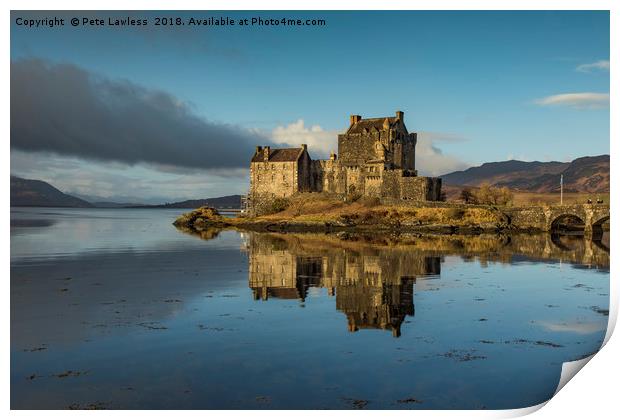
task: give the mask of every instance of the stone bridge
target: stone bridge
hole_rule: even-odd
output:
[[[503,212],[507,217],[512,226],[519,229],[528,229],[552,232],[558,229],[560,223],[568,218],[578,219],[584,227],[584,233],[588,236],[595,234],[601,233],[603,224],[608,223],[610,216],[610,210],[609,205],[595,204],[573,204],[575,205],[553,206],[537,206],[505,209]]]

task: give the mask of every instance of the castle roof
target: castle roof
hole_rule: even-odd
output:
[[[384,117],[382,118],[375,118],[361,119],[357,122],[352,125],[347,132],[351,134],[359,134],[364,133],[364,130],[372,131],[374,129],[380,131],[384,129],[384,124],[387,119],[389,126],[390,127],[394,126],[398,120],[394,117]]]
[[[270,149],[268,161],[271,162],[296,162],[301,155],[303,148],[283,148],[281,149]],[[259,152],[255,153],[252,159],[252,162],[264,162],[263,149]]]

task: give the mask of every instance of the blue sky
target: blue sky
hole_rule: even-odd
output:
[[[164,91],[187,105],[197,117],[218,124],[227,124],[259,134],[278,143],[297,144],[306,141],[318,158],[334,147],[337,133],[348,127],[348,115],[391,116],[398,108],[404,111],[408,130],[422,132],[417,164],[422,172],[435,175],[494,160],[569,160],[584,155],[609,153],[609,13],[576,11],[576,12],[262,12],[263,17],[325,18],[327,25],[323,27],[156,27],[152,26],[155,16],[227,16],[237,19],[259,15],[256,12],[208,12],[129,13],[134,17],[148,17],[149,28],[74,27],[28,29],[15,25],[15,17],[31,14],[12,12],[11,62],[38,57],[50,63],[70,63],[95,76],[114,81],[127,81],[153,91]],[[124,176],[146,183],[174,176],[193,181],[172,195],[154,187],[140,199],[221,194],[248,188],[243,171],[214,172],[208,166],[198,173],[162,170],[150,162],[126,164],[47,151],[12,151],[12,172],[28,176],[38,175],[59,184],[59,188],[87,195],[102,191],[94,179],[91,186],[70,184],[73,177],[53,170],[54,165],[37,165],[35,162],[52,159],[72,161],[85,177],[86,167],[106,172],[110,178],[107,190],[120,192],[110,186]],[[94,15],[93,12],[63,13],[66,17]],[[52,166],[46,176],[43,167]]]

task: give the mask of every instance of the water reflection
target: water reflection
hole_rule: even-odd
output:
[[[346,315],[349,332],[355,332],[364,329],[379,329],[391,331],[394,337],[400,337],[402,324],[407,316],[415,316],[414,287],[417,279],[440,275],[442,257],[456,253],[466,260],[478,259],[483,266],[492,261],[511,263],[523,256],[538,259],[547,259],[573,263],[579,266],[605,270],[609,265],[609,249],[599,241],[593,242],[581,236],[520,235],[514,236],[492,235],[470,236],[423,236],[407,235],[388,238],[379,238],[353,234],[341,235],[246,233],[245,248],[249,255],[249,286],[255,300],[282,299],[294,299],[304,302],[310,288],[323,288],[329,296],[336,296],[336,309]],[[204,239],[211,239],[218,234],[214,231],[198,233]]]
[[[105,408],[350,408],[365,404],[365,408],[515,408],[539,403],[553,395],[563,363],[598,351],[608,322],[609,294],[609,237],[598,243],[577,236],[517,235],[450,236],[250,233],[231,231],[179,232],[170,224],[176,213],[160,210],[21,210],[12,212],[12,219],[51,219],[53,224],[43,228],[16,226],[11,231],[11,408],[56,408],[101,406]]]
[[[250,234],[246,247],[249,253],[249,285],[256,300],[266,300],[271,297],[282,299],[298,299],[303,302],[307,296],[309,287],[324,288],[329,296],[336,296],[336,309],[346,315],[349,331],[354,332],[360,329],[377,329],[390,330],[395,337],[400,337],[401,325],[407,316],[414,316],[414,285],[418,277],[440,274],[440,258],[416,253],[405,250],[384,250],[371,246],[359,246],[353,249],[342,246],[326,246],[325,242],[313,243],[310,237],[289,235]]]
[[[43,228],[53,226],[56,222],[52,219],[13,219],[13,217],[10,221],[10,228],[26,228],[30,227]]]

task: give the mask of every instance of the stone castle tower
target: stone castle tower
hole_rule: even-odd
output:
[[[312,160],[305,144],[298,148],[274,149],[268,147],[257,147],[250,166],[250,203],[281,197],[287,197],[298,192],[330,192],[344,197],[359,196],[377,197],[383,201],[398,200],[427,201],[439,201],[441,193],[441,178],[419,177],[415,168],[415,149],[417,141],[417,133],[409,133],[404,122],[404,113],[398,110],[393,117],[370,118],[364,119],[358,115],[351,115],[349,127],[345,133],[338,135],[338,155],[332,153],[328,160]]]

